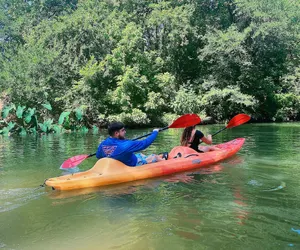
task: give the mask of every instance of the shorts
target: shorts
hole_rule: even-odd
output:
[[[146,159],[151,156],[155,156],[155,154],[153,154],[149,156],[144,155],[140,153],[135,154],[136,158],[137,156],[137,161],[136,166],[140,166],[143,165],[148,164],[147,160]],[[152,163],[157,162],[156,158],[155,157],[152,161]]]

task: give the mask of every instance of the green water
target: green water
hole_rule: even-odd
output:
[[[220,133],[214,139],[215,144],[239,137],[245,137],[246,141],[241,151],[235,156],[225,161],[207,168],[161,178],[102,188],[67,192],[60,192],[38,187],[47,178],[61,175],[60,165],[65,159],[78,154],[94,153],[100,140],[104,139],[105,133],[100,136],[72,134],[59,135],[16,137],[0,137],[0,249],[89,249],[126,249],[131,250],[152,249],[300,249],[300,230],[300,216],[300,139],[300,123],[289,124],[247,124]],[[147,149],[145,153],[169,151],[172,147],[178,145],[181,129],[171,129],[161,133],[153,145]],[[127,138],[134,138],[152,130],[136,130],[127,132]],[[79,167],[83,170],[90,168],[97,160],[90,158]],[[214,125],[201,128],[205,133],[218,131],[222,126]]]

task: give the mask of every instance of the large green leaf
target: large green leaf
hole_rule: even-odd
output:
[[[2,118],[5,119],[8,115],[11,110],[15,108],[15,105],[13,104],[11,105],[10,105],[3,107],[2,112]]]
[[[43,107],[49,110],[52,110],[52,107],[50,103],[45,103],[47,104],[42,104]]]
[[[55,133],[60,134],[58,133],[62,133],[62,127],[59,125],[53,125],[52,129],[53,129]]]
[[[32,119],[33,124],[36,129],[38,128],[38,124],[37,115],[35,115],[31,117]]]
[[[81,129],[81,132],[84,133],[88,133],[89,129],[87,127],[83,126]]]
[[[9,128],[8,127],[4,127],[2,130],[2,134],[4,135],[8,135],[9,131]]]
[[[33,115],[34,115],[35,111],[35,108],[31,109],[33,108],[28,108],[28,109],[25,113],[25,119],[24,119],[26,123],[30,123]]]
[[[23,136],[27,135],[26,129],[23,127],[21,127],[20,130],[19,135]]]
[[[33,127],[29,129],[29,132],[35,134],[37,133],[36,129],[37,128]]]
[[[75,111],[75,115],[78,121],[81,121],[83,116],[83,112],[81,108],[77,108]]]
[[[62,112],[59,118],[58,123],[60,125],[62,125],[65,119],[65,118],[69,116],[70,112],[66,111],[65,111],[63,112]]]
[[[14,122],[9,122],[7,127],[9,130],[9,131],[13,129],[14,128],[16,123]]]
[[[24,110],[26,107],[27,106],[18,106],[16,111],[16,115],[18,118],[22,118]]]
[[[47,133],[47,129],[48,129],[47,125],[42,123],[38,123],[39,126],[42,131],[42,132]]]
[[[93,134],[97,134],[99,132],[99,128],[98,127],[94,125],[93,128]]]
[[[45,121],[44,121],[43,125],[42,123],[39,123],[39,125],[42,131],[46,133],[47,133],[48,131],[49,133],[52,128],[53,119],[49,119]]]
[[[48,131],[52,128],[53,120],[54,119],[49,119],[43,123],[48,127]]]
[[[5,106],[2,111],[2,118],[5,119],[8,115],[10,110],[9,107]]]

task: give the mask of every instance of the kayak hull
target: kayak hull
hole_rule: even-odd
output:
[[[244,138],[239,138],[222,144],[214,145],[220,149],[218,150],[205,153],[199,153],[190,148],[180,146],[173,148],[169,154],[169,158],[168,160],[136,167],[130,167],[119,161],[109,158],[105,158],[98,160],[94,166],[90,170],[83,172],[57,177],[48,179],[45,183],[49,186],[56,190],[70,190],[94,187],[104,186],[133,181],[138,180],[168,175],[206,166],[228,158],[237,153],[243,145],[245,140]]]

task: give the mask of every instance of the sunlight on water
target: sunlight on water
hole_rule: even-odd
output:
[[[299,140],[300,123],[291,124],[249,124],[224,131],[214,138],[214,143],[220,143],[234,138],[245,137],[247,141],[241,151],[231,158],[208,167],[164,177],[99,188],[92,188],[70,191],[54,191],[49,188],[40,187],[45,179],[63,174],[59,167],[63,161],[74,155],[94,153],[99,143],[106,135],[55,135],[0,138],[0,249],[59,249],[124,249],[128,250],[153,249],[300,249],[300,219],[299,215],[300,199],[299,181],[300,177],[300,144]],[[159,134],[158,138],[144,153],[148,153],[169,151],[179,143],[180,129],[171,129]],[[97,159],[91,157],[79,165],[79,169],[86,170],[93,166]],[[212,133],[220,129],[222,125],[202,126],[204,133]],[[127,138],[134,138],[152,129],[128,131]]]

